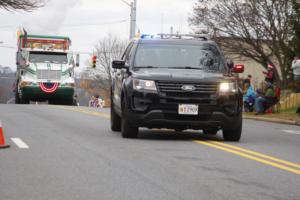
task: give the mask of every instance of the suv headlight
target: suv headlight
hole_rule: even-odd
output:
[[[150,80],[143,80],[137,79],[133,79],[133,86],[134,90],[138,90],[138,91],[142,90],[155,91],[156,93],[157,89],[154,81]]]
[[[223,82],[222,84],[221,82],[219,89],[220,93],[236,93],[237,91],[237,87],[235,83],[231,82]]]

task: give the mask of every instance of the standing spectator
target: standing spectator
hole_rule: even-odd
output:
[[[247,77],[248,81],[249,80],[251,86],[252,80],[252,75],[250,73]]]
[[[99,97],[98,100],[100,109],[101,108],[105,107],[104,106],[104,101],[102,97]]]
[[[94,102],[95,100],[95,107],[97,108],[101,107],[101,103],[100,105],[101,100],[98,94],[97,96],[96,94],[95,98]]]
[[[295,81],[299,81],[300,79],[300,56],[296,56],[293,61],[292,63],[292,67],[291,68],[293,69],[294,79]]]
[[[263,73],[266,77],[265,76],[265,81],[266,81],[272,84],[274,83],[275,76],[274,71],[274,66],[270,64],[268,64],[267,69],[268,71],[267,72],[263,71]]]
[[[73,98],[73,106],[80,106],[78,100],[78,96],[76,93]]]
[[[92,96],[90,101],[89,102],[89,107],[95,107],[95,96]]]
[[[253,109],[255,102],[256,94],[250,83],[250,81],[246,79],[244,84],[246,89],[246,91],[243,97],[244,107],[245,112],[252,112],[253,110]]]
[[[291,68],[293,69],[293,73],[295,82],[295,92],[300,92],[300,55],[296,56],[295,56],[294,60],[293,60]],[[300,115],[300,107],[298,107],[296,112]]]

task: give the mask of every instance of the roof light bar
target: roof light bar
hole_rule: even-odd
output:
[[[158,33],[160,34],[156,34],[162,39],[179,38],[177,39],[187,38],[200,39],[204,40],[208,40],[208,38],[209,38],[207,34],[172,34]]]

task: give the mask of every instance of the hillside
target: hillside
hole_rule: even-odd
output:
[[[1,73],[1,70],[0,73],[0,104],[5,103],[9,100],[14,97],[13,88],[15,81],[15,77],[14,73]]]

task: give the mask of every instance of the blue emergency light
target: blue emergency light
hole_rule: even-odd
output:
[[[155,39],[160,38],[157,34],[141,34],[140,39]]]

